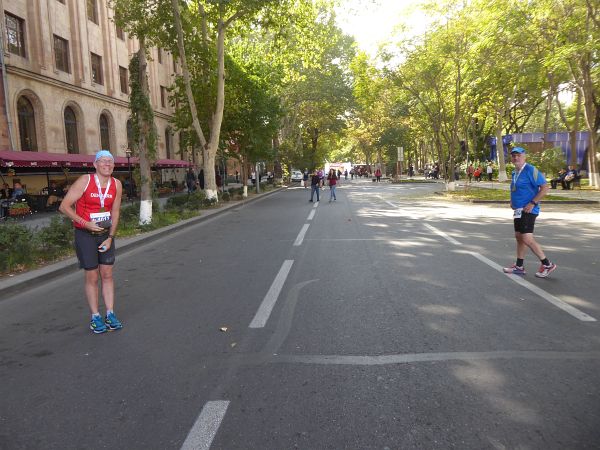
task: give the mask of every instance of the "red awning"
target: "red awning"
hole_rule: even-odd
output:
[[[14,151],[2,150],[0,153],[0,167],[30,167],[53,168],[93,168],[93,163],[95,155],[67,154],[62,154],[42,152],[20,151]],[[127,167],[127,157],[115,157],[115,167]],[[129,158],[132,165],[137,164],[137,158]]]
[[[62,154],[41,152],[0,150],[0,167],[29,167],[52,168],[93,168],[94,155],[68,154]],[[159,159],[152,166],[156,168],[179,168],[188,167],[192,165],[189,161],[170,159]],[[115,167],[126,168],[128,164],[127,158],[122,156],[115,156]],[[129,162],[133,166],[139,165],[139,157],[131,157]]]

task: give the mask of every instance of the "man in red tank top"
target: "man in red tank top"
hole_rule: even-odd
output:
[[[92,316],[89,328],[97,334],[122,328],[122,324],[117,318],[114,312],[114,293],[113,266],[115,259],[115,249],[114,236],[118,225],[122,192],[122,183],[111,175],[114,169],[114,157],[109,151],[101,150],[96,154],[94,164],[96,170],[95,174],[87,174],[80,177],[70,188],[60,206],[59,210],[73,221],[75,229],[75,247],[80,266],[85,270],[85,292]],[[106,314],[103,320],[99,312],[99,295],[98,282],[101,278],[103,300],[106,307]]]

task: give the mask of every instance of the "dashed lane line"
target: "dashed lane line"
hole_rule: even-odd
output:
[[[209,401],[204,406],[181,448],[181,450],[208,450],[210,447],[224,417],[230,402],[228,401]]]
[[[271,286],[249,326],[251,328],[261,328],[265,326],[269,318],[273,308],[277,300],[293,264],[295,260],[285,260],[280,269]]]
[[[306,233],[309,227],[309,224],[304,224],[297,237],[293,245],[296,246],[300,246],[302,243],[304,239]]]

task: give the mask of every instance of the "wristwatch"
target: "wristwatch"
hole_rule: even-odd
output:
[[[109,238],[111,238],[111,240],[114,240],[114,235],[108,235]]]
[[[538,206],[539,202],[532,201],[529,203],[531,203],[535,206]]]

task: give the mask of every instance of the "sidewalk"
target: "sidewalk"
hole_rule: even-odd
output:
[[[51,212],[37,212],[28,215],[21,218],[4,220],[0,220],[0,230],[3,223],[16,223],[24,226],[30,229],[42,228],[49,225],[53,217],[61,214],[57,211]],[[184,195],[188,195],[185,191],[154,199],[159,203],[161,209],[163,209],[169,198]],[[122,207],[128,206],[134,203],[139,203],[139,200],[130,201],[123,198]],[[233,189],[244,186],[241,183],[230,183],[225,187]],[[250,192],[253,187],[249,187],[249,192]]]
[[[149,232],[130,237],[118,238],[118,251],[120,255],[147,243],[158,239],[174,231],[189,227],[226,212],[233,208],[243,207],[251,203],[265,198],[280,191],[283,187],[267,192],[263,192],[245,200],[225,202],[221,202],[217,209],[202,210],[202,215],[195,217]],[[35,287],[47,281],[58,277],[64,274],[79,270],[78,262],[76,257],[71,257],[62,261],[13,276],[7,276],[0,278],[0,301],[8,298],[11,293],[18,292],[25,288]],[[55,213],[42,213],[48,216],[37,219],[24,220],[20,223],[30,222],[38,225],[44,221],[49,222]],[[165,204],[168,197],[164,197]]]

